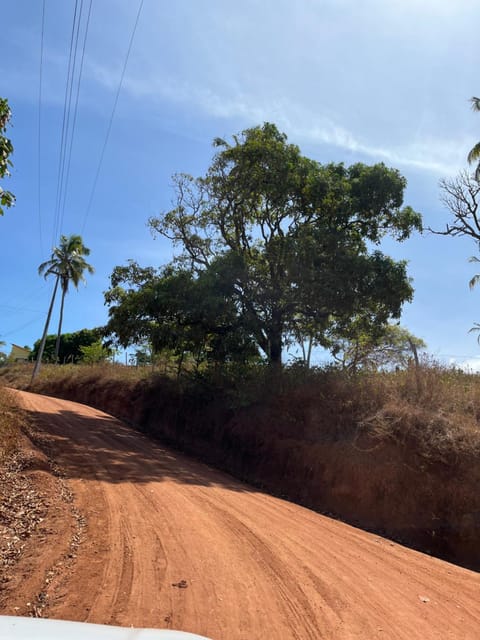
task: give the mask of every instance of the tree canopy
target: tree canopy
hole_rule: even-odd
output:
[[[168,266],[164,269],[142,268],[132,260],[128,265],[114,268],[111,278],[111,287],[105,294],[106,303],[110,306],[109,312],[110,318],[105,330],[115,344],[122,346],[149,344],[154,353],[169,350],[181,360],[189,353],[197,363],[205,361],[225,362],[230,361],[245,361],[258,354],[254,341],[240,318],[233,298],[231,281],[223,276],[221,266],[217,264],[195,276],[190,270]]]
[[[399,318],[403,302],[411,299],[413,291],[404,262],[397,262],[382,253],[378,245],[387,233],[400,241],[421,228],[421,215],[402,204],[406,182],[399,172],[382,164],[366,165],[321,164],[302,155],[273,124],[265,123],[234,136],[232,144],[219,138],[213,142],[217,151],[205,176],[197,178],[184,174],[174,175],[175,205],[173,209],[148,221],[152,231],[170,239],[178,251],[174,264],[160,277],[166,287],[165,278],[184,281],[182,287],[194,318],[173,316],[174,323],[192,328],[200,326],[199,317],[210,317],[232,332],[239,331],[259,348],[270,363],[280,363],[284,347],[291,341],[310,335],[319,344],[328,344],[327,333],[334,325],[339,331],[359,316],[371,325],[383,325],[391,318]],[[123,314],[125,323],[135,325],[139,319],[127,309],[136,295],[143,296],[150,285],[141,281],[127,293],[114,288],[122,284],[114,278],[106,299],[113,321]],[[154,314],[145,311],[141,321],[158,323]]]
[[[93,345],[102,339],[104,330],[102,326],[94,329],[83,329],[75,332],[62,334],[62,338],[60,344],[60,350],[58,358],[58,362],[62,363],[75,363],[81,361],[83,357],[82,348]],[[48,362],[56,362],[55,349],[57,337],[55,333],[46,337],[44,352],[44,359]],[[31,356],[32,360],[37,360],[41,339],[39,339],[34,344]]]
[[[5,98],[0,98],[0,179],[10,176],[9,169],[12,165],[10,157],[13,152],[13,146],[11,140],[5,135],[11,116],[11,111],[8,102]],[[4,207],[11,207],[15,202],[15,197],[10,191],[4,190],[0,185],[0,215],[4,215]]]

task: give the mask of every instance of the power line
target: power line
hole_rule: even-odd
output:
[[[36,318],[26,323],[25,324],[18,327],[3,334],[2,333],[2,337],[6,337],[10,335],[14,334],[38,322],[39,321],[39,317]],[[47,312],[42,312],[41,315],[45,316]],[[37,315],[40,316],[40,314]]]
[[[64,161],[66,145],[67,122],[69,113],[68,106],[69,84],[71,84],[71,76],[72,62],[74,47],[75,31],[78,8],[78,0],[76,0],[75,4],[70,44],[69,58],[65,91],[63,115],[60,148],[57,183],[56,202],[55,206],[52,244],[54,247],[59,228],[59,219],[61,195],[61,186],[63,181]]]
[[[41,212],[41,117],[42,95],[43,60],[44,38],[45,14],[45,10],[46,0],[43,0],[41,31],[40,56],[39,81],[39,95],[38,99],[39,103],[38,108],[38,165],[38,214],[39,232],[41,256],[44,256],[42,231]]]
[[[73,84],[75,77],[75,70],[77,63],[78,40],[80,33],[80,25],[82,20],[83,4],[83,0],[80,0],[80,10],[76,28],[75,45],[73,56],[72,72],[70,76],[70,86],[68,94],[68,99],[67,122],[65,140],[65,152],[63,156],[62,177],[62,183],[60,186],[60,194],[58,214],[58,236],[62,228],[63,217],[62,212],[65,208],[66,184],[66,168],[70,163],[68,159],[68,146],[70,149],[70,154],[72,150],[73,132],[73,126],[70,131],[70,116],[72,108],[72,102]],[[69,143],[69,135],[70,137],[70,146]]]
[[[39,287],[38,285],[31,289],[26,294],[22,294],[19,296],[14,294],[14,295],[9,297],[6,302],[4,301],[7,305],[13,303],[11,302],[15,302],[18,304],[23,304],[23,301],[26,300],[30,301],[38,298],[44,292],[47,287],[47,283],[45,282]]]
[[[26,311],[30,313],[43,313],[43,312],[37,309],[31,309],[27,307],[24,306],[20,307],[12,306],[10,305],[0,304],[0,309],[7,309],[13,311]]]
[[[62,228],[65,212],[66,201],[68,190],[72,152],[75,134],[80,90],[84,61],[91,14],[93,0],[90,0],[83,41],[81,60],[77,81],[76,92],[73,121],[68,156],[66,177],[64,185],[64,193],[62,209],[60,220],[60,232]]]
[[[108,125],[106,134],[101,152],[100,157],[88,203],[81,231],[82,235],[83,234],[92,205],[106,149],[111,130],[114,117],[127,66],[135,35],[141,12],[144,4],[144,0],[140,0],[138,9],[133,29],[131,35],[129,44],[124,62],[113,106]]]

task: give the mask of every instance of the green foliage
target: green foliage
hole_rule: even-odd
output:
[[[101,340],[97,340],[90,345],[83,345],[79,347],[81,354],[81,361],[87,364],[94,364],[105,361],[109,359],[111,355],[111,350],[103,346]]]
[[[181,362],[189,355],[198,364],[207,361],[221,362],[232,361],[244,361],[256,356],[257,352],[253,341],[240,320],[231,293],[231,279],[225,276],[228,266],[225,259],[219,259],[197,276],[183,268],[168,267],[162,270],[141,269],[136,262],[131,262],[125,267],[115,267],[111,277],[112,288],[105,293],[106,303],[110,306],[109,313],[110,318],[106,328],[107,335],[111,336],[113,342],[122,346],[149,344],[153,354],[168,350],[172,351]]]
[[[62,235],[58,246],[53,248],[51,258],[40,265],[38,269],[39,273],[45,277],[52,275],[59,277],[62,290],[66,293],[68,290],[70,282],[77,288],[80,281],[84,281],[84,272],[94,273],[93,267],[87,263],[84,257],[90,255],[90,250],[84,246],[81,236],[77,235],[66,236]]]
[[[42,342],[39,349],[39,357],[32,376],[35,377],[42,358],[44,346],[58,285],[61,285],[61,302],[58,327],[55,350],[55,362],[60,356],[60,345],[65,297],[71,282],[77,288],[80,281],[84,281],[84,272],[94,273],[94,269],[83,257],[90,255],[90,250],[84,245],[81,236],[77,235],[66,236],[61,235],[59,246],[54,248],[50,259],[39,266],[38,271],[46,277],[53,274],[56,278],[56,282],[51,301],[45,326]]]
[[[95,328],[93,329],[83,329],[77,332],[62,334],[61,338],[58,362],[62,364],[79,362],[83,358],[82,347],[88,347],[100,340],[103,335],[103,328]],[[56,362],[55,351],[57,335],[47,335],[44,350],[44,359],[48,362]],[[32,360],[36,360],[41,342],[41,340],[37,340],[34,345],[32,352]]]
[[[395,262],[379,250],[370,253],[368,246],[378,244],[387,233],[400,241],[421,228],[421,216],[409,207],[402,208],[405,180],[398,171],[379,164],[373,166],[333,164],[322,165],[301,155],[299,147],[287,143],[287,137],[272,124],[266,123],[260,127],[254,127],[233,138],[233,145],[217,138],[214,143],[218,150],[206,175],[196,179],[185,174],[175,175],[176,207],[170,211],[149,221],[152,231],[171,239],[180,252],[176,260],[179,277],[187,281],[186,287],[196,287],[196,280],[213,281],[227,291],[232,310],[227,313],[230,326],[234,317],[246,335],[252,338],[271,363],[280,363],[283,346],[302,335],[309,335],[319,344],[326,344],[328,331],[335,325],[337,332],[347,327],[353,318],[363,314],[373,325],[384,325],[389,318],[399,318],[403,302],[411,299],[413,293],[404,262]]]
[[[467,157],[469,164],[475,163],[476,161],[477,165],[475,171],[475,179],[480,183],[480,141],[474,145],[474,146],[470,151]],[[471,100],[472,109],[477,112],[480,112],[480,98],[476,97],[472,97]]]
[[[344,369],[351,371],[356,371],[360,369],[372,371],[408,367],[410,363],[418,358],[418,352],[426,348],[425,342],[412,334],[406,329],[400,326],[388,324],[383,327],[366,327],[360,322],[355,322],[351,325],[348,337],[342,336],[337,340],[333,335],[331,349],[335,360]]]
[[[9,107],[8,102],[5,98],[0,98],[0,180],[10,175],[9,169],[12,165],[11,161],[9,158],[13,151],[13,146],[10,139],[5,135],[9,121],[11,117],[11,111]],[[15,197],[11,192],[4,190],[0,185],[0,215],[4,215],[4,207],[11,207],[15,202]]]

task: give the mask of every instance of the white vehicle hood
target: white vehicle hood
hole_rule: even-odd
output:
[[[8,616],[0,616],[0,640],[210,640],[206,637],[184,632],[165,629],[139,629],[131,627],[127,628],[95,624],[57,620]]]

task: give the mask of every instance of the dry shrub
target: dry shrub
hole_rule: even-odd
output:
[[[10,364],[0,367],[0,384],[15,388],[23,389],[27,388],[30,382],[33,368],[33,364],[28,363],[22,364]]]
[[[5,389],[0,387],[0,464],[3,464],[10,459],[17,448],[21,426],[24,419],[21,411],[16,405],[10,393]]]
[[[413,367],[401,372],[379,375],[376,381],[377,389],[382,387],[384,397],[374,412],[365,415],[359,422],[359,426],[368,433],[378,439],[395,441],[416,454],[434,461],[451,462],[460,457],[465,460],[480,454],[480,376],[468,373],[433,362],[427,362],[417,368]]]
[[[228,443],[233,435],[225,432],[238,430],[230,416],[255,415],[255,424],[234,435],[236,439],[244,437],[244,447],[258,446],[258,441],[295,440],[299,442],[354,441],[360,431],[376,439],[393,441],[424,457],[438,461],[480,453],[480,376],[442,365],[433,361],[425,361],[419,366],[396,372],[360,373],[354,375],[329,367],[310,370],[295,364],[280,371],[264,366],[247,367],[229,366],[194,373],[177,380],[153,373],[150,367],[128,367],[104,363],[92,366],[72,365],[44,365],[32,390],[61,396],[92,404],[118,415],[149,422],[151,430],[152,417],[173,408],[178,423],[171,427],[178,432],[180,423],[194,421],[197,437],[209,439],[213,432],[220,442]],[[30,381],[31,365],[19,365],[0,369],[0,376],[12,385],[25,388]],[[208,415],[219,416],[214,428]],[[177,402],[181,402],[183,417],[178,413]],[[128,406],[135,402],[135,412]],[[252,435],[256,444],[249,443]]]

